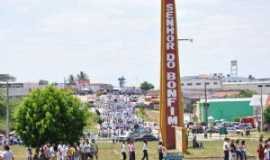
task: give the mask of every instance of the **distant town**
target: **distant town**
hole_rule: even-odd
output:
[[[184,106],[186,114],[185,121],[191,121],[195,118],[202,122],[205,121],[204,104],[206,100],[210,104],[209,113],[210,118],[214,118],[216,120],[226,120],[231,121],[237,118],[252,116],[260,116],[261,96],[263,100],[263,106],[267,106],[270,105],[270,84],[270,78],[262,78],[258,79],[250,75],[246,77],[242,77],[238,76],[238,70],[237,61],[231,61],[231,73],[229,74],[216,73],[212,74],[203,74],[181,77],[181,83],[184,100]],[[19,82],[13,81],[8,83],[9,87],[9,98],[20,98],[29,94],[33,89],[42,88],[50,84],[60,88],[65,88],[72,89],[75,95],[84,102],[94,103],[99,95],[112,93],[113,94],[134,95],[134,101],[139,101],[138,103],[143,104],[152,109],[159,109],[159,95],[160,91],[156,89],[151,89],[144,92],[141,87],[126,86],[126,80],[124,76],[118,78],[119,86],[113,86],[112,84],[100,83],[92,83],[91,81],[84,72],[80,72],[81,78],[76,79],[74,75],[70,75],[66,82],[62,83],[52,83],[52,84],[45,80],[41,80],[38,82]],[[5,93],[6,83],[2,81],[0,84],[2,93]],[[236,109],[238,109],[238,112],[229,112]],[[228,102],[229,106],[225,106]]]

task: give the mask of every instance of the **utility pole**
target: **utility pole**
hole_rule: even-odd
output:
[[[15,77],[11,76],[8,74],[0,74],[0,81],[3,82],[7,82],[5,83],[6,85],[6,137],[8,142],[6,143],[9,143],[9,116],[10,118],[9,113],[9,97],[10,99],[9,94],[9,87],[10,83],[8,82],[13,81],[17,80],[16,79]]]
[[[260,105],[261,114],[260,117],[261,115],[260,122],[261,120],[260,125],[260,132],[264,131],[263,130],[263,85],[258,85],[258,86],[260,89],[260,103],[261,107]]]
[[[263,133],[263,124],[264,124],[263,120],[264,122],[263,117],[263,85],[261,88],[261,97],[260,101],[261,105],[261,130]]]
[[[208,110],[209,106],[207,96],[207,87],[208,83],[206,81],[204,84],[204,93],[205,101],[204,105],[205,109],[205,121],[207,127],[208,125]]]
[[[6,135],[8,142],[7,142],[9,145],[9,83],[7,80],[6,85]]]

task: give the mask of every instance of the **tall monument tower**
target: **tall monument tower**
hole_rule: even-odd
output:
[[[177,25],[176,18],[177,20],[176,9],[176,5],[175,0],[161,0],[161,68],[160,91],[160,126],[161,130],[162,140],[164,144],[167,149],[176,149],[176,140],[175,127],[184,127],[184,114],[183,101],[181,89],[179,65],[178,42],[177,29]]]

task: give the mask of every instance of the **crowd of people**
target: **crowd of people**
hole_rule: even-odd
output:
[[[126,145],[126,142],[122,142],[121,147],[121,160],[127,160],[127,157],[129,157],[129,160],[135,160],[136,158],[136,150],[135,146],[134,141],[128,141],[128,145]],[[166,150],[162,143],[163,142],[159,142],[158,149],[157,147],[157,152],[159,159],[159,160],[163,160],[164,156],[164,155],[166,152]],[[143,143],[142,151],[143,155],[141,159],[142,160],[149,160],[148,148],[148,144],[146,140]],[[128,151],[128,155],[127,153]]]
[[[262,136],[259,140],[259,144],[257,150],[258,159],[261,160],[270,160],[270,138],[264,141]]]
[[[235,140],[227,138],[226,139],[225,137],[223,146],[224,156],[224,160],[246,160],[247,158],[247,152],[245,140]]]
[[[98,145],[96,144],[94,139],[92,139],[91,142],[88,140],[84,140],[79,144],[72,144],[68,145],[62,144],[55,145],[57,144],[47,144],[37,149],[33,152],[31,148],[27,148],[27,159],[30,160],[89,160],[98,159]],[[9,159],[3,159],[6,160],[11,160]]]
[[[128,96],[116,95],[107,95],[105,96],[100,98],[100,99],[97,105],[97,108],[101,114],[101,119],[102,117],[103,122],[100,129],[99,135],[102,137],[108,137],[112,138],[120,135],[124,135],[129,132],[133,131],[136,128],[142,128],[144,127],[144,123],[142,119],[138,118],[135,113],[135,109],[134,107],[135,105],[130,102]]]

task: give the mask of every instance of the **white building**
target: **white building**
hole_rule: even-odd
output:
[[[43,86],[42,86],[37,83],[24,83],[10,82],[9,85],[9,96],[12,98],[19,98],[25,96],[34,89],[39,88],[45,87]],[[0,87],[2,91],[2,92],[6,92],[6,83],[0,83]]]
[[[101,83],[91,83],[89,86],[91,91],[95,92],[93,93],[100,92],[111,92],[113,89],[113,85],[109,84]]]

